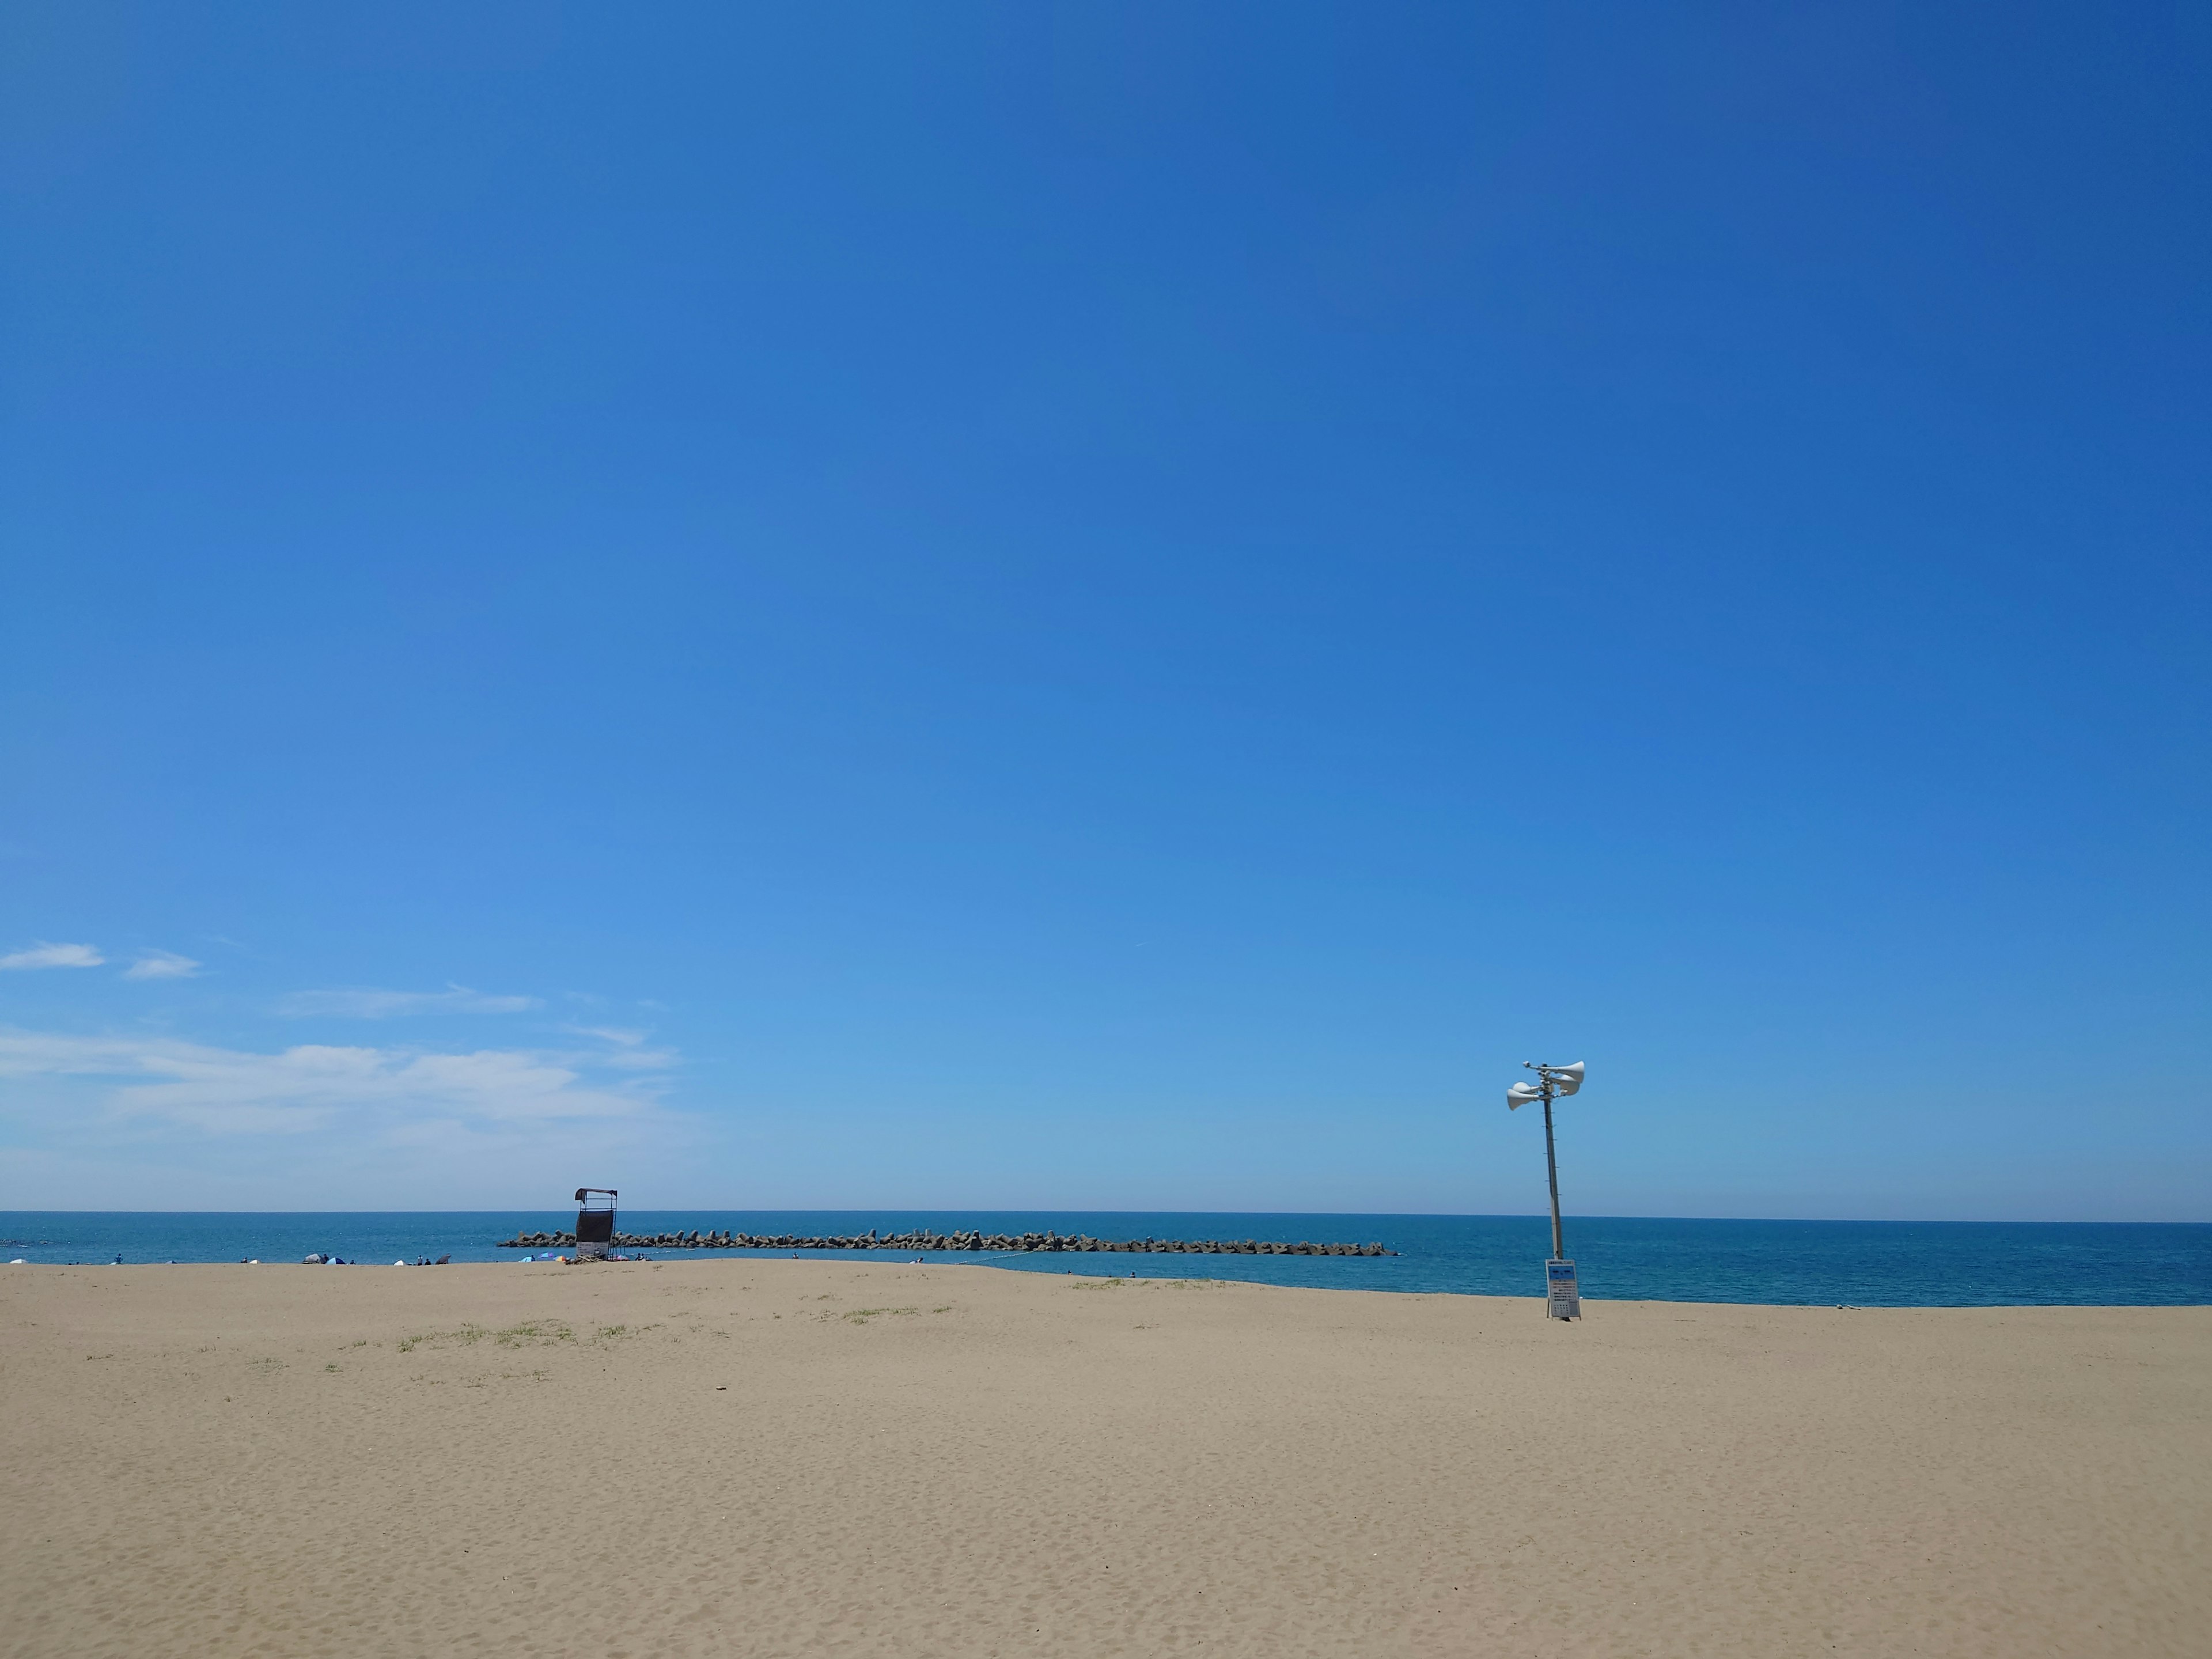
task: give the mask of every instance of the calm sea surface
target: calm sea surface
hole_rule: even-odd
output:
[[[2212,1304],[2212,1224],[1823,1222],[1572,1218],[1566,1236],[1585,1296],[1596,1298],[1897,1306]],[[942,1257],[1038,1271],[1238,1279],[1306,1286],[1540,1297],[1549,1225],[1540,1217],[1109,1212],[623,1211],[623,1229],[644,1234],[695,1230],[831,1236],[922,1229],[1094,1235],[1100,1237],[1381,1243],[1401,1254],[1383,1258],[960,1254]],[[573,1226],[574,1209],[537,1212],[242,1213],[0,1212],[0,1262],[125,1262],[290,1261],[316,1251],[374,1265],[449,1254],[456,1261],[515,1261],[522,1253],[495,1248],[515,1232]],[[712,1261],[751,1252],[647,1252]]]

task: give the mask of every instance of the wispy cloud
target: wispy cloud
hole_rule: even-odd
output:
[[[33,969],[62,968],[89,968],[101,965],[106,960],[96,947],[83,944],[58,944],[41,942],[30,947],[0,957],[0,969]]]
[[[150,949],[142,952],[122,976],[132,980],[155,980],[193,977],[199,974],[202,965],[198,960],[173,952]]]
[[[595,1038],[611,1045],[611,1050],[600,1055],[599,1064],[627,1071],[667,1069],[678,1063],[678,1054],[671,1048],[649,1048],[642,1046],[650,1034],[648,1030],[623,1027],[567,1025],[562,1029],[574,1035]]]
[[[533,996],[488,994],[454,984],[443,992],[410,992],[364,988],[319,990],[294,993],[279,1001],[278,1012],[293,1017],[319,1016],[373,1019],[412,1015],[451,1014],[499,1014],[527,1012],[541,1006],[541,1000]]]
[[[629,1048],[616,1050],[603,1056],[600,1063],[605,1066],[627,1071],[645,1071],[667,1069],[678,1064],[679,1057],[676,1050],[669,1048]]]
[[[427,1125],[459,1126],[482,1133],[569,1120],[632,1116],[653,1104],[653,1085],[642,1079],[593,1081],[587,1056],[532,1050],[436,1053],[395,1048],[301,1044],[272,1054],[160,1039],[92,1037],[0,1030],[0,1077],[110,1079],[104,1103],[118,1117],[154,1119],[216,1134],[289,1134],[322,1129],[343,1121],[390,1137],[422,1134]]]

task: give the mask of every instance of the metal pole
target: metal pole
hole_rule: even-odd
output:
[[[1553,1260],[1564,1260],[1563,1237],[1553,1141],[1553,1082],[1547,1075],[1541,1084],[1547,1144],[1547,1168],[1550,1190]]]

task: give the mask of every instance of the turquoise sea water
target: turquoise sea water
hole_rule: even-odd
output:
[[[1586,1298],[1837,1305],[2212,1304],[2212,1224],[1861,1222],[1570,1218],[1566,1237]],[[1549,1224],[1540,1217],[1117,1212],[623,1211],[622,1228],[641,1234],[695,1230],[823,1235],[974,1228],[988,1232],[1053,1231],[1110,1238],[1243,1239],[1382,1243],[1400,1254],[1382,1258],[988,1254],[940,1256],[1039,1272],[1243,1279],[1262,1283],[1408,1291],[1540,1297]],[[377,1266],[448,1254],[457,1261],[516,1261],[522,1253],[495,1248],[516,1232],[573,1226],[573,1209],[532,1212],[284,1213],[0,1212],[0,1259],[35,1262],[295,1261],[315,1251]],[[686,1260],[733,1261],[749,1251],[646,1252]]]

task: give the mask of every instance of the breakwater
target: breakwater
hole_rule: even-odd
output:
[[[647,1235],[615,1234],[612,1248],[630,1249],[884,1250],[957,1253],[1016,1252],[1373,1256],[1395,1255],[1381,1244],[1292,1243],[1251,1240],[1176,1240],[1146,1238],[1119,1241],[1058,1233],[986,1234],[978,1231],[879,1233],[837,1236],[766,1235],[696,1231]],[[574,1232],[519,1233],[496,1245],[501,1249],[560,1249],[575,1245]]]

